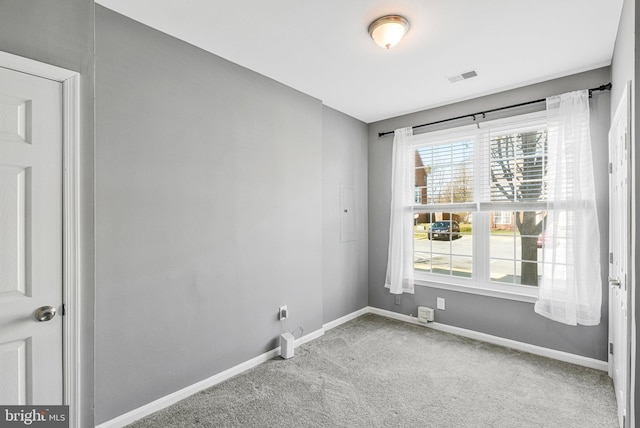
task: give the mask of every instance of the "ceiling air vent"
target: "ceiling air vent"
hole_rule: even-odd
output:
[[[454,75],[447,78],[451,84],[452,83],[453,83],[472,78],[477,76],[478,75],[476,71],[472,70],[473,71],[470,71]]]

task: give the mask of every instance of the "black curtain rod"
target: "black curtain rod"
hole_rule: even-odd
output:
[[[515,108],[538,103],[547,101],[545,98],[535,100],[507,106],[470,114],[455,117],[418,125],[411,127],[414,129],[461,119],[467,118],[471,118],[475,121],[477,116],[482,115],[483,119],[486,114],[508,109]],[[602,91],[611,90],[613,84],[610,83],[602,85],[598,87],[589,89],[589,98],[591,98],[594,91]],[[381,132],[378,134],[379,138],[394,133],[394,131],[389,131],[385,132]]]

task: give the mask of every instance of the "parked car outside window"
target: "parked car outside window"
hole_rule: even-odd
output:
[[[459,222],[447,220],[442,220],[434,223],[430,226],[428,235],[428,239],[434,239],[449,240],[458,239],[462,237],[460,230]]]

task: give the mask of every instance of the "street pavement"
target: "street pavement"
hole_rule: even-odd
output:
[[[414,240],[414,258],[415,268],[419,270],[427,270],[432,269],[436,272],[447,273],[451,272],[454,276],[470,277],[472,269],[473,239],[472,235],[464,235],[460,238],[452,241],[421,239]],[[515,275],[520,276],[521,240],[519,236],[509,235],[492,235],[490,242],[490,274],[492,280],[511,283]],[[542,261],[542,249],[538,249],[538,262]]]

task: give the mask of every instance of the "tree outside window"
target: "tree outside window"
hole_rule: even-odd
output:
[[[542,201],[546,198],[547,155],[548,151],[546,130],[535,131],[501,135],[491,138],[490,149],[491,198],[492,202],[512,202],[516,208],[518,203],[533,203]],[[546,215],[534,210],[515,211],[514,219],[520,241],[520,284],[537,286],[539,274],[538,251],[539,238],[543,233]]]

